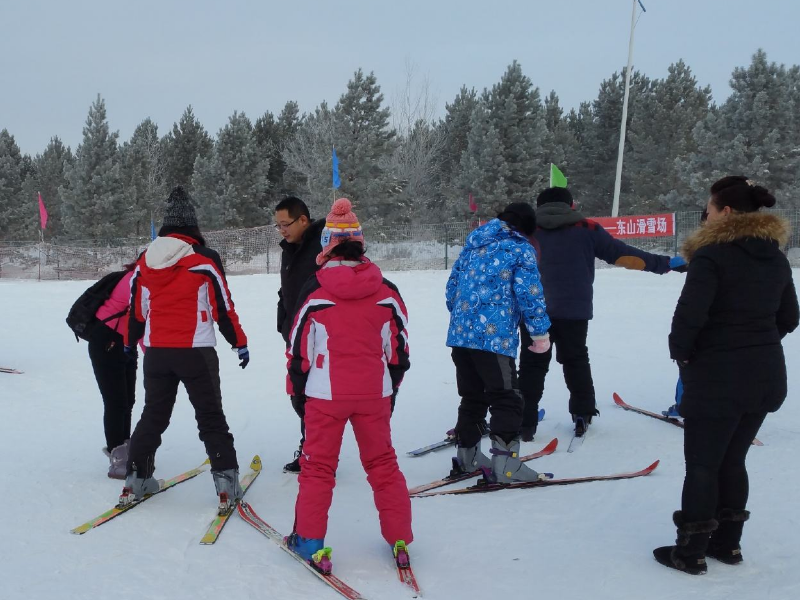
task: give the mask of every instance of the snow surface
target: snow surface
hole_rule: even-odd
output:
[[[610,396],[616,390],[630,403],[658,411],[671,404],[677,371],[668,358],[666,338],[683,275],[656,276],[613,269],[597,272],[595,311],[589,342],[600,413],[582,449],[567,454],[571,428],[561,371],[552,368],[542,405],[548,412],[533,443],[522,445],[527,454],[558,436],[558,452],[532,464],[561,477],[636,471],[661,458],[661,466],[648,478],[551,488],[412,500],[416,539],[411,547],[412,561],[426,598],[662,599],[797,598],[800,593],[796,506],[800,491],[796,458],[800,447],[799,375],[800,333],[785,340],[791,392],[781,412],[768,418],[758,436],[766,445],[749,453],[752,517],[743,536],[744,564],[732,568],[709,559],[709,575],[695,578],[657,565],[651,549],[675,541],[671,515],[679,505],[683,477],[682,438],[680,429],[616,408]],[[0,540],[0,570],[3,599],[282,599],[338,597],[247,524],[234,517],[215,546],[200,546],[199,540],[214,513],[216,500],[210,475],[204,473],[84,536],[71,535],[69,530],[114,505],[122,484],[106,477],[101,403],[84,342],[77,344],[64,322],[69,307],[88,282],[0,281],[0,365],[24,369],[25,375],[0,375],[0,484],[4,534]],[[275,329],[276,274],[233,277],[229,283],[251,345],[252,361],[244,372],[224,343],[219,346],[224,404],[243,468],[255,452],[262,456],[264,471],[247,498],[265,520],[286,534],[292,527],[297,477],[280,472],[298,443],[298,421],[285,394],[282,341]],[[444,295],[445,271],[390,273],[409,306],[412,367],[402,388],[393,422],[394,440],[409,486],[442,477],[449,469],[450,450],[410,459],[404,452],[437,440],[455,421],[457,402],[454,369],[444,343],[447,323]],[[377,516],[349,427],[343,447],[328,532],[336,573],[368,598],[407,598],[411,595],[397,580],[390,554],[379,533]],[[157,476],[167,478],[199,464],[204,456],[189,403],[182,390],[157,460]],[[140,380],[134,418],[138,418],[144,397]]]

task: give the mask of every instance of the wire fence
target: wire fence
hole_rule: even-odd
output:
[[[136,259],[150,241],[147,237],[102,241],[36,242],[0,242],[0,278],[54,280],[95,279]],[[368,257],[385,271],[449,269],[461,250],[467,235],[476,223],[461,222],[435,225],[397,225],[389,227],[364,228]],[[219,252],[228,275],[279,272],[281,250],[278,244],[282,239],[271,225],[244,229],[216,231],[204,233],[208,246]],[[625,239],[626,243],[653,253],[675,255],[686,237],[700,225],[701,212],[676,212],[676,234],[670,237]],[[785,250],[793,266],[800,266],[800,210],[777,210],[772,212],[788,219],[792,227],[792,236]],[[607,266],[599,260],[597,266]]]

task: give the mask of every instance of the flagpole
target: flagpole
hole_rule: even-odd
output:
[[[332,182],[332,203],[335,203],[336,199],[336,189],[333,185],[333,179]],[[332,166],[333,168],[333,156],[335,152],[335,144],[332,143],[332,155],[331,153]]]
[[[41,217],[41,204],[37,204],[40,214],[40,240],[39,249],[38,272],[38,280],[41,281],[41,263],[42,247],[44,242],[43,231],[43,223]],[[40,203],[41,201],[41,195],[40,191],[37,191],[37,195]]]
[[[619,200],[621,188],[621,181],[627,117],[631,74],[632,59],[634,44],[634,34],[636,22],[636,7],[638,0],[632,0],[632,11],[628,58],[624,94],[617,163],[614,193],[613,199],[611,216],[614,217],[618,216],[619,208]]]

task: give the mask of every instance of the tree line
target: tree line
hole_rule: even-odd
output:
[[[601,82],[597,97],[565,112],[554,90],[544,97],[515,60],[492,87],[479,91],[464,85],[439,119],[427,82],[418,83],[409,67],[405,89],[387,102],[375,75],[357,70],[334,107],[323,102],[311,112],[301,114],[297,103],[289,100],[278,115],[268,111],[254,121],[236,110],[213,138],[188,107],[164,136],[150,117],[141,122],[126,142],[110,129],[104,101],[99,94],[91,105],[83,129],[83,139],[74,151],[56,137],[36,156],[21,153],[9,129],[0,130],[0,240],[35,239],[38,235],[37,192],[41,192],[49,213],[48,239],[106,239],[149,235],[151,218],[159,224],[161,206],[169,188],[180,183],[189,188],[196,202],[201,225],[206,230],[263,225],[271,222],[273,204],[289,193],[306,199],[315,217],[323,215],[332,200],[331,150],[336,145],[342,186],[335,195],[352,198],[366,224],[449,222],[470,218],[468,194],[474,197],[480,217],[492,216],[505,202],[532,199],[548,184],[549,164],[555,162],[569,179],[569,186],[586,215],[609,215],[612,200],[624,86],[624,70]],[[670,65],[666,78],[653,80],[637,70],[632,75],[620,205],[622,215],[697,209],[704,204],[710,183],[725,174],[745,174],[774,191],[782,208],[800,206],[800,67],[772,64],[759,49],[748,66],[733,69],[730,95],[722,104],[714,104],[710,87],[701,87],[683,60]]]

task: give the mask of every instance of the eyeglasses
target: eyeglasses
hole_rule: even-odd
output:
[[[272,226],[277,230],[282,231],[288,230],[289,227],[297,221],[301,217],[298,217],[289,223],[285,224],[276,223]]]

